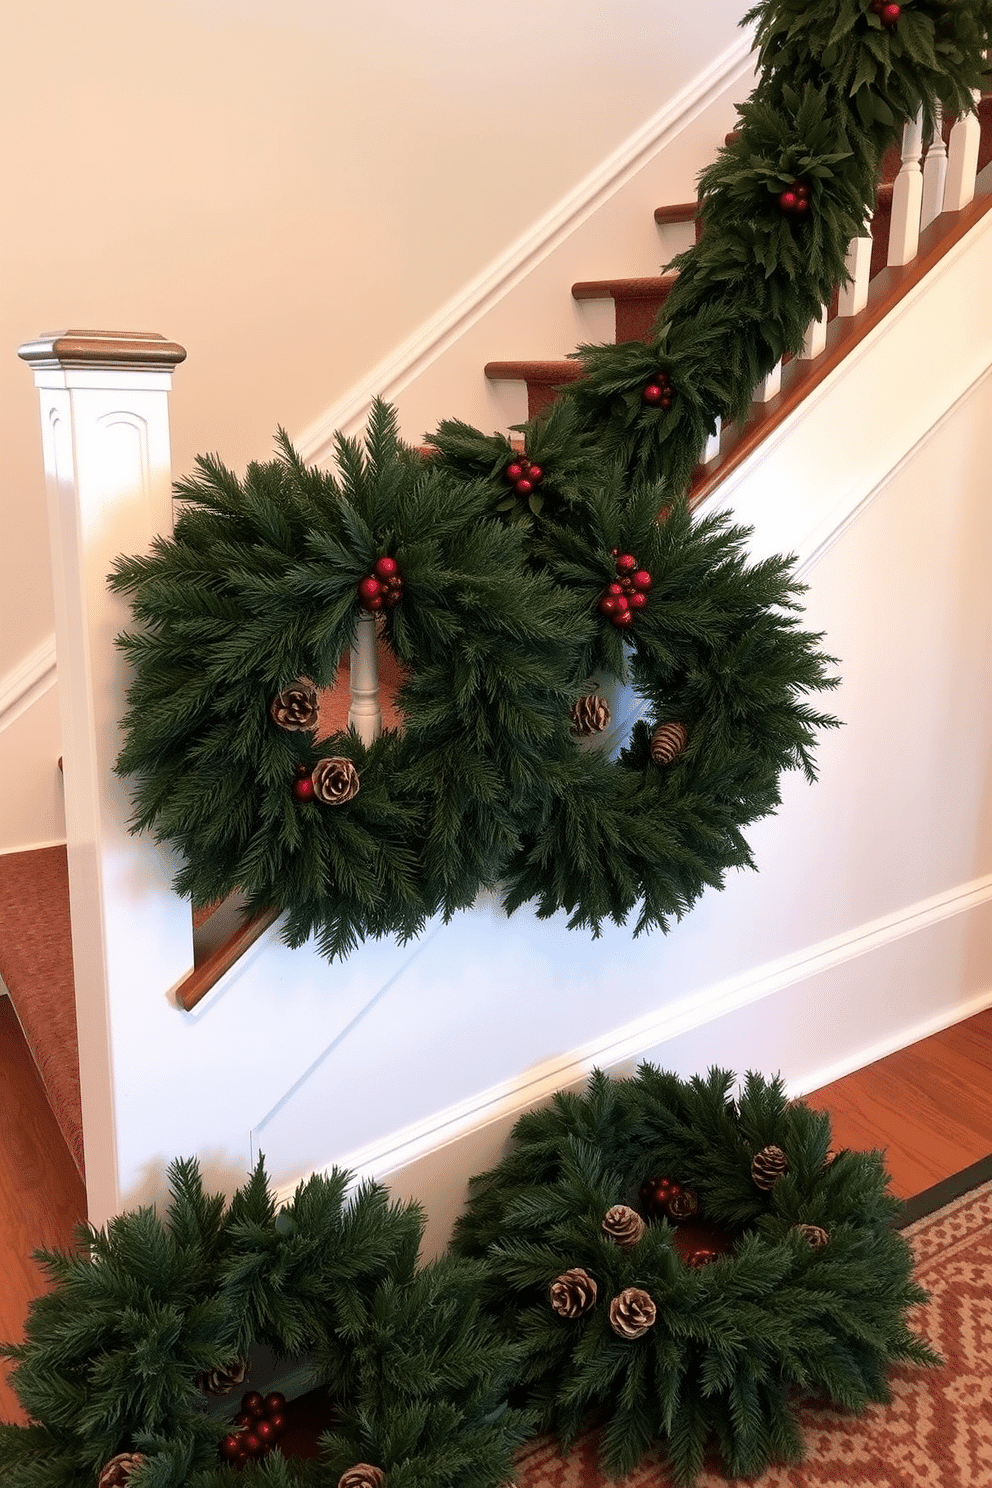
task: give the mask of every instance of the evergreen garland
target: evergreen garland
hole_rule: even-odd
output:
[[[337,1422],[320,1459],[284,1461],[279,1451],[243,1467],[245,1483],[337,1485],[342,1474],[362,1463],[380,1469],[388,1488],[498,1488],[512,1472],[512,1452],[528,1435],[534,1420],[506,1403],[517,1353],[480,1313],[480,1264],[451,1257],[419,1271],[417,1257],[423,1225],[417,1205],[391,1205],[382,1187],[366,1184],[346,1199],[347,1174],[311,1178],[277,1213],[261,1164],[229,1203],[204,1193],[196,1164],[185,1160],[170,1168],[172,1196],[163,1218],[148,1208],[120,1216],[103,1231],[81,1226],[78,1253],[42,1252],[38,1257],[54,1288],[31,1304],[24,1344],[0,1346],[15,1365],[11,1380],[34,1425],[0,1425],[0,1473],[7,1488],[93,1488],[101,1471],[119,1454],[140,1454],[145,1460],[127,1481],[138,1488],[219,1488],[233,1480],[219,1453],[232,1424],[207,1410],[206,1380],[246,1360],[251,1344],[265,1343],[280,1357],[306,1359],[314,1379],[331,1390]]]
[[[739,130],[699,178],[701,240],[666,266],[679,272],[647,342],[578,348],[583,378],[562,388],[560,398],[574,403],[586,439],[619,456],[631,475],[662,481],[670,498],[684,491],[717,418],[742,418],[757,386],[783,354],[799,352],[806,329],[847,277],[843,261],[851,237],[862,234],[885,151],[897,143],[904,120],[922,111],[926,133],[933,130],[938,101],[946,118],[975,110],[973,93],[987,83],[992,0],[904,0],[890,24],[868,0],[764,0],[745,15],[741,25],[755,24],[760,76],[751,98],[739,108]],[[776,195],[798,179],[810,189],[810,209],[801,217],[782,216]],[[675,395],[670,411],[643,405],[642,390],[659,370],[669,376]]]
[[[519,1399],[537,1410],[566,1450],[590,1421],[599,1427],[602,1467],[612,1477],[624,1477],[655,1446],[665,1447],[676,1482],[690,1485],[702,1470],[706,1450],[717,1449],[728,1476],[752,1478],[776,1461],[798,1462],[803,1454],[796,1409],[801,1396],[821,1397],[851,1412],[890,1398],[884,1370],[892,1361],[940,1362],[906,1324],[905,1310],[926,1298],[911,1279],[912,1252],[890,1225],[900,1206],[888,1193],[880,1153],[829,1153],[829,1120],[801,1103],[786,1101],[781,1084],[749,1073],[735,1098],[732,1075],[719,1069],[686,1082],[646,1064],[632,1080],[593,1076],[586,1094],[559,1093],[550,1107],[521,1117],[502,1163],[473,1180],[470,1204],[456,1227],[455,1249],[488,1260],[487,1300],[504,1334],[525,1346]],[[647,1210],[647,1225],[630,1212],[663,1177],[691,1191],[703,1220],[727,1228],[734,1242],[719,1252],[692,1253],[678,1238],[678,1225]]]

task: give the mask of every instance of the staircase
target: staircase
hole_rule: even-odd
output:
[[[67,884],[64,848],[0,856],[0,974],[6,984],[70,1151],[83,1172],[82,1129]],[[700,500],[752,450],[777,416],[784,416],[808,387],[835,362],[855,335],[878,322],[897,280],[907,285],[912,272],[885,268],[893,185],[903,160],[898,152],[891,152],[885,163],[876,206],[871,257],[871,282],[880,292],[862,316],[849,318],[844,334],[833,337],[841,350],[835,354],[829,346],[812,373],[813,359],[784,373],[780,391],[768,391],[755,400],[744,430],[724,430],[698,473],[692,495]],[[670,272],[656,276],[576,282],[571,291],[575,300],[611,300],[615,308],[617,341],[646,339],[676,276]],[[992,99],[986,97],[981,104],[980,180],[976,202],[953,222],[942,218],[924,233],[917,278],[992,202]],[[527,384],[528,416],[534,417],[554,399],[558,389],[582,376],[578,362],[551,358],[544,361],[492,361],[484,367],[490,381],[515,381]],[[654,219],[661,225],[692,222],[697,211],[694,203],[657,208]],[[840,318],[836,303],[831,309],[831,323]]]
[[[615,312],[615,342],[647,340],[676,280],[677,272],[667,271],[655,276],[575,282],[570,291],[576,301],[612,301]],[[580,380],[583,371],[578,361],[562,359],[518,360],[503,359],[488,362],[483,371],[490,382],[523,382],[527,387],[528,420],[536,417],[554,401],[559,389]],[[876,279],[887,266],[894,186],[903,164],[903,152],[894,147],[884,156],[872,219],[869,282]],[[992,160],[992,95],[983,96],[978,106],[981,128],[977,169],[980,174]],[[697,202],[659,206],[653,215],[659,227],[697,221]],[[715,442],[707,451],[706,465],[719,464],[721,455],[739,442],[740,434],[731,432],[726,447]],[[764,419],[764,405],[777,393],[757,399],[747,425]],[[837,318],[839,310],[837,294],[828,308],[828,323]],[[951,123],[945,122],[942,136],[945,150],[951,133]],[[698,483],[707,478],[700,470]],[[732,134],[725,139],[728,144],[736,137]]]

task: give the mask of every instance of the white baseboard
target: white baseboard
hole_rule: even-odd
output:
[[[738,1039],[738,1024],[759,1004],[769,1004],[766,1022],[788,1020],[791,1006],[795,1017],[809,1020],[810,1059],[782,1072],[791,1094],[802,1095],[992,1005],[992,982],[961,995],[935,988],[932,1005],[922,1007],[907,995],[903,1017],[897,1008],[887,1008],[884,1031],[867,1029],[863,1036],[858,1020],[859,989],[870,985],[886,955],[904,941],[925,942],[956,921],[985,911],[992,922],[992,876],[967,883],[707,988],[649,1017],[613,1031],[607,1039],[576,1048],[516,1079],[491,1088],[365,1148],[343,1155],[335,1164],[362,1178],[387,1182],[397,1197],[419,1197],[429,1213],[426,1249],[440,1250],[464,1201],[467,1178],[496,1161],[516,1120],[526,1111],[547,1103],[557,1090],[583,1087],[594,1068],[626,1075],[646,1060],[677,1069],[683,1041],[704,1029],[715,1064],[727,1064],[719,1056],[720,1044],[729,1042],[746,1066],[777,1074]],[[814,1017],[839,1021],[832,1044],[823,1027],[814,1026]],[[278,1202],[288,1202],[295,1184],[277,1193]],[[925,967],[926,956],[914,948],[913,963]],[[835,985],[846,982],[847,999]],[[834,995],[823,996],[825,980]]]
[[[354,437],[362,432],[372,402],[377,396],[392,401],[473,325],[515,288],[527,275],[620,190],[652,158],[660,153],[724,91],[742,80],[753,80],[754,59],[749,35],[728,47],[706,70],[692,78],[678,95],[624,142],[461,291],[436,312],[329,409],[295,438],[294,444],[306,461],[320,463],[331,459],[335,432]]]
[[[40,642],[19,664],[0,680],[0,733],[9,726],[49,689],[55,685],[57,677],[55,638],[53,633]]]

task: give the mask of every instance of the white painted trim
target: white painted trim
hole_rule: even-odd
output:
[[[503,1082],[336,1161],[334,1166],[352,1172],[357,1180],[379,1180],[462,1139],[470,1133],[497,1123],[508,1126],[523,1112],[545,1103],[556,1091],[585,1081],[594,1069],[622,1068],[632,1070],[660,1045],[772,995],[850,962],[992,901],[991,875],[959,886],[701,990],[655,1014],[615,1030],[609,1037],[572,1050],[529,1071],[520,1079]],[[992,1004],[992,986],[968,1004],[893,1034],[892,1039],[857,1051],[850,1062],[827,1066],[802,1082],[804,1091],[814,1089]],[[296,1182],[276,1192],[278,1203],[290,1202]]]
[[[48,690],[55,685],[57,677],[55,637],[52,633],[40,643],[14,668],[0,680],[0,733],[9,726]]]
[[[327,460],[332,455],[334,434],[339,431],[352,438],[362,430],[371,404],[376,396],[392,400],[406,387],[624,185],[637,172],[695,120],[718,95],[755,71],[750,37],[746,36],[730,45],[709,67],[688,82],[679,94],[616,149],[487,268],[425,322],[335,404],[293,440],[303,458],[314,463]]]
[[[992,373],[991,365],[981,371],[956,399],[923,433],[883,477],[858,501],[844,510],[831,512],[827,521],[811,535],[810,545],[795,570],[797,579],[805,579],[813,567],[820,561],[888,486],[919,453],[928,442],[937,435],[945,423],[956,415],[960,407]]]

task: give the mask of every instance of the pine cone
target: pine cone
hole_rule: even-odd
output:
[[[622,1251],[630,1250],[641,1240],[646,1228],[645,1222],[635,1209],[623,1204],[619,1204],[611,1207],[607,1212],[601,1224],[601,1230]]]
[[[778,1179],[787,1171],[788,1161],[785,1152],[777,1145],[768,1145],[755,1154],[751,1163],[751,1176],[754,1183],[758,1188],[766,1191],[770,1190]]]
[[[615,1333],[624,1338],[633,1340],[642,1336],[655,1324],[657,1313],[656,1306],[650,1295],[641,1288],[629,1287],[611,1300],[609,1312],[610,1323]]]
[[[571,1268],[553,1281],[549,1289],[549,1298],[553,1310],[563,1318],[574,1319],[582,1315],[595,1305],[598,1293],[597,1282],[581,1268]]]
[[[339,1478],[337,1488],[381,1488],[385,1478],[385,1474],[382,1468],[368,1463],[358,1463],[344,1472]]]
[[[239,1359],[226,1366],[203,1374],[199,1377],[198,1386],[206,1394],[225,1397],[248,1378],[248,1360]]]
[[[813,1249],[827,1246],[830,1241],[829,1233],[819,1225],[803,1223],[796,1226],[797,1230],[806,1240]]]
[[[682,1222],[692,1217],[698,1212],[699,1206],[698,1198],[694,1192],[686,1188],[679,1187],[666,1202],[665,1209],[669,1218],[677,1222]]]
[[[604,731],[609,725],[611,717],[610,709],[606,698],[597,694],[589,694],[578,699],[570,710],[573,732],[581,737]]]
[[[281,692],[273,699],[268,712],[279,727],[289,731],[305,731],[315,727],[318,719],[319,706],[317,692],[314,686],[306,681],[300,681]]]
[[[672,763],[686,748],[688,741],[688,731],[681,722],[667,722],[656,727],[651,737],[650,754],[652,761],[658,766],[666,766]]]
[[[142,1453],[121,1453],[109,1460],[100,1472],[97,1488],[126,1488],[132,1472],[143,1465],[147,1459]]]
[[[360,790],[360,781],[358,771],[351,760],[341,757],[319,759],[312,772],[312,779],[315,797],[323,803],[336,806],[350,801]]]

